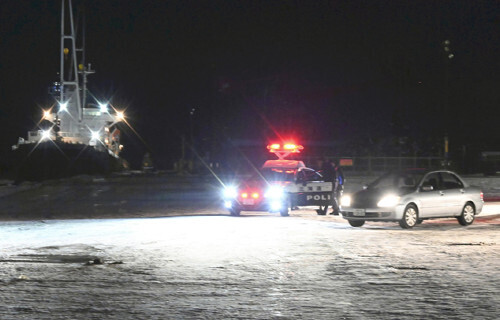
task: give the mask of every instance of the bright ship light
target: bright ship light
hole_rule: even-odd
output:
[[[108,112],[107,103],[99,103],[100,112],[102,113],[106,113]]]
[[[42,130],[41,136],[41,140],[45,140],[48,139],[46,140],[50,139],[50,130]]]
[[[100,135],[99,132],[95,131],[91,131],[91,139],[94,140],[98,140],[100,139]]]
[[[50,120],[51,116],[51,112],[48,110],[44,110],[43,113],[43,119]]]
[[[60,109],[59,110],[60,112],[65,111],[67,111],[67,107],[68,103],[66,102],[58,104],[60,105]]]
[[[119,121],[123,121],[125,117],[123,112],[122,111],[118,111],[116,112],[116,116],[118,120]]]

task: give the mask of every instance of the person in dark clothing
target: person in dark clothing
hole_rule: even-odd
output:
[[[333,160],[325,159],[322,164],[321,171],[325,181],[332,183],[332,207],[333,211],[329,214],[339,215],[339,200],[343,190],[344,178],[343,174],[340,168],[337,164],[337,162]]]
[[[321,169],[321,173],[323,176],[325,181],[334,183],[335,174],[334,167],[329,159],[324,159],[322,163]]]
[[[339,205],[340,198],[342,195],[343,190],[344,186],[344,177],[343,173],[341,169],[338,165],[337,161],[331,161],[331,165],[333,170],[333,176],[334,178],[332,182],[333,203],[332,208],[333,210],[331,214],[335,215],[339,215],[340,210]]]

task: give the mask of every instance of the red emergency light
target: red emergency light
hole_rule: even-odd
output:
[[[272,153],[280,152],[295,153],[300,153],[302,149],[303,151],[303,146],[292,143],[288,143],[280,144],[278,143],[268,144],[267,149]]]

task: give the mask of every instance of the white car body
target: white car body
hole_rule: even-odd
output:
[[[474,211],[465,213],[467,224],[472,223],[474,216],[481,213],[484,204],[483,195],[480,189],[469,185],[455,173],[447,170],[428,171],[414,170],[384,175],[366,188],[351,195],[344,196],[341,200],[341,215],[353,225],[358,226],[366,221],[397,221],[401,222],[407,218],[405,214],[409,206],[413,206],[415,213],[414,219],[417,223],[426,219],[450,217],[456,217],[460,220],[465,211]],[[403,223],[402,227],[411,227],[414,225],[408,226]]]

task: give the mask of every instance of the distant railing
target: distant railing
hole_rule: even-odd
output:
[[[377,173],[410,168],[419,168],[436,169],[444,167],[444,159],[440,157],[350,157],[334,156],[328,157],[326,158],[338,160],[344,172],[367,174]],[[319,164],[322,159],[315,157],[314,158],[306,159],[306,165],[320,169]]]

